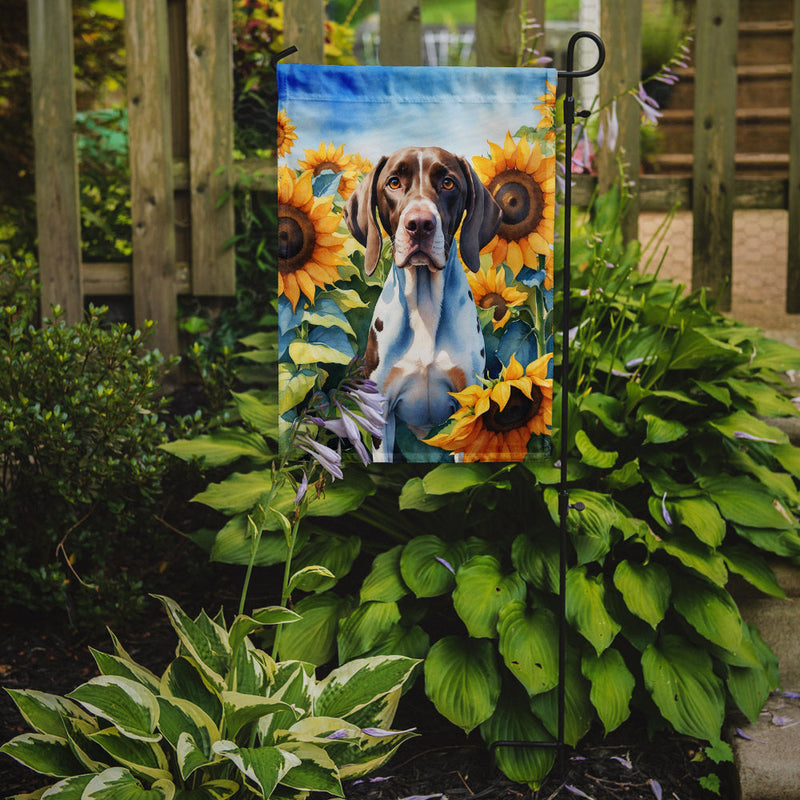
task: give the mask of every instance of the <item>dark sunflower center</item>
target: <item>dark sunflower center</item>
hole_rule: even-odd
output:
[[[342,172],[342,167],[337,163],[330,161],[323,161],[315,166],[313,172],[315,177],[320,175],[324,170],[331,170],[335,174]]]
[[[278,233],[278,260],[279,272],[286,274],[294,272],[301,268],[311,259],[316,243],[316,232],[312,221],[299,209],[294,206],[286,204],[279,204]]]
[[[489,410],[483,416],[484,425],[489,430],[496,433],[507,433],[526,424],[537,415],[541,406],[543,397],[539,388],[534,385],[531,390],[531,400],[517,387],[512,386],[509,398],[502,412],[495,401],[491,401]]]
[[[538,183],[532,175],[516,170],[507,170],[495,176],[487,187],[502,209],[501,224],[497,235],[508,241],[518,241],[536,230],[543,217],[545,204],[544,195]]]
[[[482,297],[479,304],[481,308],[486,309],[494,306],[495,309],[493,317],[495,321],[499,321],[505,314],[508,308],[506,300],[498,293],[494,292],[490,292]]]

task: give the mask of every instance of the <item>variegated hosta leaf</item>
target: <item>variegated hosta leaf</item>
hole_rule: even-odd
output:
[[[300,764],[290,769],[279,782],[296,790],[309,791],[321,791],[337,797],[344,797],[337,766],[323,748],[307,742],[288,741],[280,744],[280,749],[295,756],[300,760]]]
[[[77,775],[84,773],[86,768],[76,759],[66,739],[49,734],[26,733],[15,737],[1,746],[0,751],[13,758],[32,770],[42,774],[57,777],[63,777]]]
[[[59,696],[34,690],[5,689],[12,699],[28,725],[37,732],[61,737],[65,735],[63,718],[67,716],[83,719],[88,722],[92,721],[91,717],[76,703]]]
[[[607,734],[619,727],[630,715],[630,703],[635,683],[635,678],[628,669],[620,652],[610,647],[600,655],[588,653],[582,659],[582,673],[591,683],[590,699],[598,714]]]
[[[158,781],[153,784],[150,789],[145,789],[140,782],[127,769],[116,767],[106,770],[93,778],[87,785],[80,800],[171,800],[175,797],[176,787],[171,781]]]
[[[151,781],[158,780],[170,780],[169,764],[165,755],[160,746],[152,742],[133,739],[121,734],[116,728],[113,727],[91,734],[89,738],[104,750],[117,762],[129,768],[133,774],[144,777]]]
[[[485,639],[476,639],[454,636],[439,639],[431,648],[424,665],[426,693],[441,714],[468,733],[491,716],[495,709],[501,690],[501,680],[493,643]]]
[[[105,675],[115,675],[133,680],[141,684],[155,694],[159,688],[159,678],[149,670],[136,663],[128,658],[103,653],[93,648],[89,648],[96,662],[101,673]]]
[[[101,675],[80,686],[66,696],[77,701],[89,712],[109,721],[122,733],[128,737],[145,741],[159,741],[160,735],[156,730],[159,712],[158,704],[154,695],[139,683],[128,678]]]
[[[99,730],[96,719],[89,722],[79,718],[67,717],[64,720],[66,733],[73,752],[84,767],[83,772],[97,773],[106,768],[109,764],[97,760],[97,756],[103,756],[97,750],[90,737]]]
[[[230,666],[231,652],[227,633],[224,628],[213,622],[203,613],[195,621],[188,617],[176,602],[167,597],[157,596],[167,610],[172,625],[177,634],[182,646],[190,658],[194,660],[213,685],[220,690],[225,686],[224,678]]]
[[[195,788],[187,790],[178,790],[175,796],[174,800],[228,800],[234,796],[240,789],[240,784],[234,781],[221,779],[206,782]]]
[[[417,735],[413,730],[397,731],[384,731],[379,735],[369,735],[368,731],[373,729],[362,729],[363,738],[360,745],[350,745],[344,752],[340,753],[334,748],[330,754],[339,767],[339,774],[341,779],[354,779],[368,774],[378,769],[389,760],[403,742]]]
[[[566,581],[566,614],[569,624],[585,637],[593,646],[598,654],[607,648],[621,629],[621,625],[613,618],[606,607],[605,600],[606,589],[603,575],[589,576],[585,565],[568,569]]]
[[[214,722],[218,727],[222,721],[222,701],[218,692],[201,672],[194,662],[184,657],[177,657],[167,668],[161,678],[160,694],[165,697],[172,697],[186,700],[202,709]]]
[[[213,747],[215,753],[230,760],[249,781],[260,789],[264,797],[270,797],[272,792],[288,771],[301,763],[297,756],[272,746],[252,748],[240,748],[232,741],[222,740],[215,743]]]
[[[280,711],[294,712],[290,704],[268,697],[226,691],[222,693],[225,723],[225,728],[229,736],[235,737],[244,726],[256,721],[265,716]]]
[[[247,636],[265,626],[295,622],[300,620],[302,616],[291,610],[280,606],[264,607],[254,612],[251,616],[245,615],[238,615],[229,629],[228,640],[231,651],[235,652]]]
[[[284,702],[294,710],[279,711],[261,719],[257,725],[261,743],[274,743],[274,735],[276,731],[289,729],[297,720],[297,716],[310,713],[314,686],[315,686],[314,669],[313,665],[297,661],[287,661],[278,663],[270,695],[272,699]]]
[[[457,587],[453,593],[453,605],[458,615],[465,624],[470,635],[476,638],[496,638],[498,613],[505,604],[513,600],[523,600],[526,594],[526,584],[517,571],[507,575],[503,574],[499,561],[492,556],[480,555],[472,558],[458,569],[456,576]]]
[[[210,764],[219,759],[216,755],[207,755],[193,736],[187,732],[182,732],[179,735],[175,749],[177,762],[182,778],[185,780],[197,770]]]
[[[230,673],[228,677],[228,684],[231,689],[247,694],[254,694],[263,695],[267,694],[275,673],[276,666],[274,660],[265,652],[254,647],[248,638],[235,652]]]
[[[528,609],[523,600],[514,600],[500,610],[497,627],[499,635],[498,648],[508,668],[531,696],[549,690],[558,684],[558,626],[554,615],[548,609]]]
[[[53,800],[81,800],[85,788],[95,776],[94,774],[86,774],[66,778],[47,788],[41,795],[41,800],[48,800],[48,798],[53,798]],[[27,795],[16,795],[8,800],[23,800],[26,798],[33,800],[33,798],[39,797],[38,793]]]
[[[490,746],[495,742],[506,741],[551,742],[553,738],[530,710],[527,697],[522,687],[515,686],[510,682],[504,688],[494,713],[480,727],[481,736],[486,744]],[[549,774],[555,759],[555,747],[530,747],[500,746],[495,751],[495,759],[497,765],[507,777],[514,781],[525,784],[534,789],[538,789],[543,779]]]
[[[316,685],[313,706],[315,715],[346,718],[376,700],[399,690],[411,676],[419,661],[401,656],[382,656],[354,660],[335,669]]]
[[[724,715],[724,693],[721,681],[714,673],[710,656],[704,651],[692,646],[682,637],[669,634],[663,636],[660,641],[649,646],[642,655],[642,666],[645,685],[662,714],[679,733],[701,739],[714,740],[719,738]]]
[[[166,739],[177,753],[182,736],[191,736],[191,742],[183,744],[184,756],[187,752],[198,750],[207,763],[213,759],[211,747],[214,742],[220,739],[220,732],[217,725],[199,706],[181,698],[158,697],[160,710],[159,728]],[[196,768],[197,756],[192,752],[192,769]],[[190,772],[184,772],[182,763],[181,770],[182,776],[185,780]]]
[[[629,610],[647,623],[654,629],[663,619],[669,604],[671,585],[669,574],[664,566],[653,561],[643,564],[622,559],[616,567],[613,578],[614,585],[621,593]]]

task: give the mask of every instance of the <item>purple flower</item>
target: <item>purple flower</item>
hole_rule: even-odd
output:
[[[343,478],[343,474],[341,468],[341,456],[338,452],[327,446],[315,441],[308,436],[301,436],[296,439],[299,447],[310,455],[334,478]]]
[[[308,486],[308,479],[306,474],[304,470],[302,477],[300,484],[299,484],[297,493],[294,499],[294,504],[297,505],[301,502],[306,493]]]
[[[673,524],[673,520],[666,506],[666,502],[667,492],[665,491],[662,498],[662,516],[666,525],[671,527]]]
[[[413,728],[401,731],[388,730],[370,727],[360,729],[365,735],[376,737],[386,737],[393,736],[397,734],[414,732],[417,728]]]
[[[435,560],[442,564],[447,569],[452,573],[455,574],[455,570],[449,562],[443,558],[435,555]]]
[[[349,738],[349,732],[345,729],[340,729],[333,732],[326,737],[325,738],[329,740],[335,740]]]
[[[638,91],[633,94],[634,99],[638,102],[642,109],[646,122],[654,124],[658,124],[658,120],[662,113],[659,109],[658,103],[651,97],[647,93],[642,83],[640,83]]]
[[[567,784],[563,787],[567,789],[567,791],[576,796],[590,800],[596,800],[592,796],[587,794],[580,789],[572,785]]]
[[[605,147],[612,152],[616,150],[617,142],[619,134],[619,124],[617,116],[616,100],[612,102],[610,110],[602,117],[598,132],[598,146]]]
[[[648,782],[652,791],[654,796],[655,796],[656,800],[662,800],[663,795],[662,788],[659,782],[654,779],[650,779]]]
[[[774,444],[778,444],[777,440],[760,437],[743,431],[734,431],[734,437],[739,439],[743,439],[761,442]]]
[[[628,758],[624,758],[619,756],[612,756],[611,759],[617,761],[627,769],[630,770],[632,769],[632,762]]]
[[[740,728],[736,728],[735,732],[739,737],[748,741],[755,741],[753,738],[746,733]]]

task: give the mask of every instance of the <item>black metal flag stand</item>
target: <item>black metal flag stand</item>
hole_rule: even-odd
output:
[[[558,652],[559,674],[557,701],[557,741],[499,740],[490,745],[492,750],[499,747],[554,747],[558,749],[559,769],[563,777],[566,771],[565,720],[566,615],[566,569],[568,544],[567,519],[570,508],[580,511],[584,508],[582,503],[570,504],[567,482],[568,437],[567,433],[569,412],[568,395],[570,309],[570,288],[573,126],[576,116],[587,117],[590,111],[575,111],[575,99],[573,93],[573,79],[592,76],[600,70],[605,60],[605,47],[601,38],[593,32],[584,31],[573,34],[568,44],[566,70],[558,72],[558,77],[565,79],[564,119],[565,131],[565,180],[563,274],[561,423],[559,510],[560,532],[559,581],[559,647]],[[575,47],[578,41],[585,38],[593,40],[598,48],[598,61],[588,70],[574,71]]]

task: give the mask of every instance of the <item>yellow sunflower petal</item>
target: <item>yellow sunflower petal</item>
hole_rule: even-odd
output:
[[[511,268],[515,276],[521,269],[524,264],[524,261],[521,249],[517,241],[512,241],[508,243],[508,251],[506,255],[506,261]]]
[[[313,190],[312,181],[313,173],[309,171],[305,171],[298,179],[295,185],[292,200],[295,206],[301,207],[313,200]]]
[[[491,399],[498,405],[500,412],[504,409],[510,396],[511,391],[511,387],[506,381],[500,381],[491,389]]]
[[[316,287],[310,276],[303,268],[295,272],[294,275],[299,288],[313,304],[315,295]]]
[[[289,273],[284,275],[283,284],[285,297],[286,296],[292,304],[292,310],[295,311],[300,297],[300,290],[295,275],[297,273]]]
[[[501,377],[505,380],[516,380],[522,377],[525,373],[522,366],[516,358],[514,354],[512,354],[509,360],[509,364],[502,370]]]

